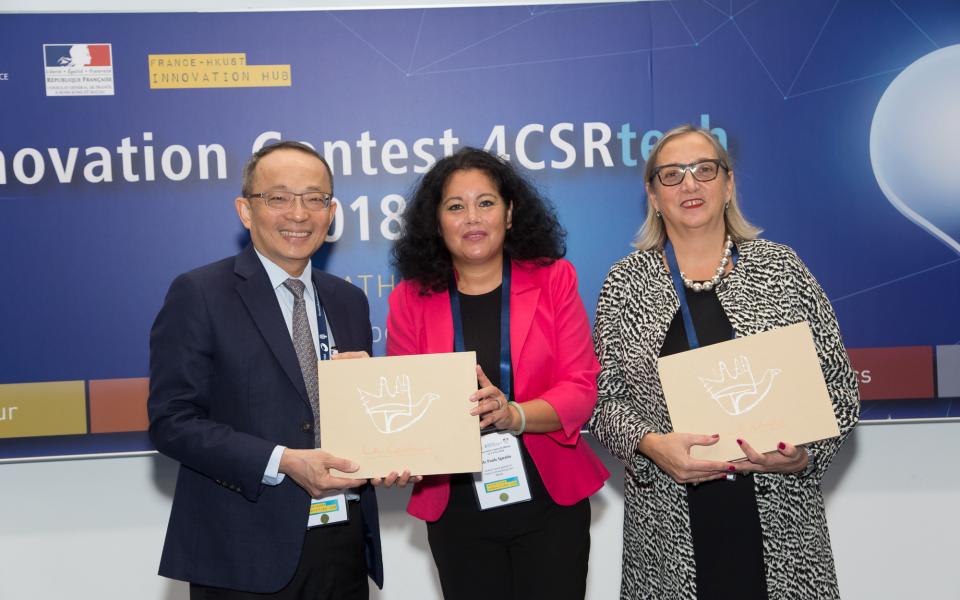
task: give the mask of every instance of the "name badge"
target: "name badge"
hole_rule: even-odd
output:
[[[531,500],[531,494],[522,458],[518,438],[512,434],[496,432],[481,436],[482,452],[482,472],[474,474],[475,491],[481,511]]]
[[[307,526],[309,528],[347,521],[349,518],[347,508],[347,502],[345,494],[341,493],[315,499],[311,499]]]

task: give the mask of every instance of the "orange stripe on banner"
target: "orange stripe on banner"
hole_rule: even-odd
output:
[[[90,433],[105,433],[139,431],[146,431],[148,427],[148,419],[147,414],[148,378],[89,380]]]

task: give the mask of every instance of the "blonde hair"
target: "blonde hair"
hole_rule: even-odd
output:
[[[689,124],[685,124],[670,130],[663,135],[654,146],[644,167],[644,184],[650,183],[653,177],[657,159],[664,145],[676,137],[691,133],[700,134],[710,142],[716,152],[718,157],[728,168],[728,176],[733,170],[729,153],[707,129],[699,128]],[[756,238],[762,230],[749,222],[740,210],[736,188],[736,184],[734,179],[730,199],[724,214],[726,231],[736,243]],[[662,248],[667,239],[665,227],[648,197],[646,217],[633,242],[635,248],[642,250]]]

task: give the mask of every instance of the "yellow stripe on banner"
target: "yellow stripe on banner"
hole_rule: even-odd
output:
[[[148,54],[150,89],[243,88],[241,87],[288,87],[292,85],[291,68],[289,64],[269,65],[248,65],[245,53],[222,53],[218,54]]]
[[[75,381],[10,384],[0,384],[0,438],[12,438],[42,436],[87,434],[86,401],[84,381]]]

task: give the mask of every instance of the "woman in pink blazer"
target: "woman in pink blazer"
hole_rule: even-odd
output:
[[[404,229],[393,250],[394,263],[404,278],[389,298],[387,353],[397,355],[476,350],[478,358],[478,392],[471,398],[482,429],[516,433],[518,460],[522,462],[532,499],[481,510],[472,474],[427,477],[415,487],[407,512],[428,522],[428,537],[446,599],[466,600],[490,596],[563,599],[584,598],[589,551],[590,497],[610,475],[579,434],[595,404],[598,367],[573,265],[563,259],[565,234],[551,208],[506,162],[482,150],[466,148],[437,162],[421,181],[404,214]]]

